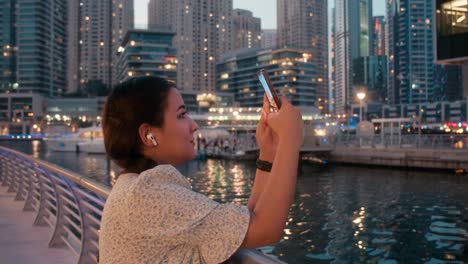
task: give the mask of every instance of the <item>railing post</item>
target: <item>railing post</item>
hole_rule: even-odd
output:
[[[50,175],[49,172],[45,171],[50,180],[52,187],[54,191],[56,206],[56,220],[53,229],[52,235],[49,242],[49,247],[61,248],[66,246],[65,241],[64,243],[63,238],[66,234],[65,225],[66,224],[65,217],[64,202],[60,192],[57,187],[57,181],[54,177],[54,175]]]
[[[43,174],[40,170],[39,172],[39,167],[36,163],[35,166],[35,175],[37,176],[39,183],[39,192],[40,194],[38,210],[36,216],[34,223],[34,225],[38,226],[42,226],[47,225],[47,222],[43,219],[48,216],[48,212],[46,211],[47,205],[46,201],[47,199],[45,184],[46,184],[42,178],[41,176],[42,174],[45,178],[46,176],[44,172]]]
[[[33,203],[34,201],[34,192],[37,188],[35,184],[35,183],[39,181],[37,178],[37,174],[35,170],[30,168],[35,168],[35,164],[33,162],[29,161],[30,166],[27,166],[28,174],[29,175],[28,180],[28,190],[23,209],[25,211],[34,211]]]
[[[28,176],[26,172],[27,170],[27,166],[25,166],[25,164],[27,161],[20,158],[18,158],[17,166],[21,168],[17,169],[17,177],[15,177],[18,181],[18,189],[16,190],[16,194],[14,200],[17,201],[23,201],[25,200],[23,196],[23,190],[25,186],[26,181],[26,177],[28,177]]]
[[[11,159],[9,159],[8,166],[8,176],[7,185],[8,183],[8,179],[10,182],[8,186],[7,192],[15,192],[15,187],[17,179],[17,177],[15,177],[15,169],[13,168],[14,166],[13,164],[17,158],[16,156],[12,155]]]

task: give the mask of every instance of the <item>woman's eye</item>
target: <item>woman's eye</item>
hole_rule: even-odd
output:
[[[180,119],[182,119],[186,117],[187,116],[187,112],[185,112],[181,113],[178,117]]]

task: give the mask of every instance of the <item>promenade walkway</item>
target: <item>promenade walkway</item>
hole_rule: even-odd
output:
[[[36,213],[23,211],[24,201],[14,201],[14,193],[7,193],[7,187],[0,186],[0,264],[42,264],[59,263],[63,264],[72,263],[76,263],[77,259],[73,255],[71,251],[65,248],[61,249],[53,248],[48,248],[48,241],[50,237],[51,231],[49,227],[43,227],[33,226],[33,224]]]

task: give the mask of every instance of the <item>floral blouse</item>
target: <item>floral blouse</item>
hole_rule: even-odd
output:
[[[139,263],[220,263],[228,259],[239,248],[245,237],[249,225],[250,215],[248,209],[244,206],[217,203],[203,195],[191,190],[190,184],[186,178],[181,175],[177,169],[170,165],[159,165],[138,175],[133,173],[123,174],[119,177],[106,202],[103,212],[100,234],[99,248],[100,263],[124,264]]]

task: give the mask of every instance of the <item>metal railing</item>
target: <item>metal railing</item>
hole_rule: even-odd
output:
[[[30,156],[4,147],[0,147],[0,181],[2,186],[8,186],[7,192],[16,192],[15,200],[24,202],[23,211],[36,211],[35,226],[50,226],[52,233],[49,242],[49,247],[65,247],[72,251],[77,258],[77,263],[98,263],[99,248],[98,244],[101,219],[103,207],[111,189],[110,187],[96,181],[34,158]],[[284,263],[254,250],[239,250],[231,259],[231,263]]]

